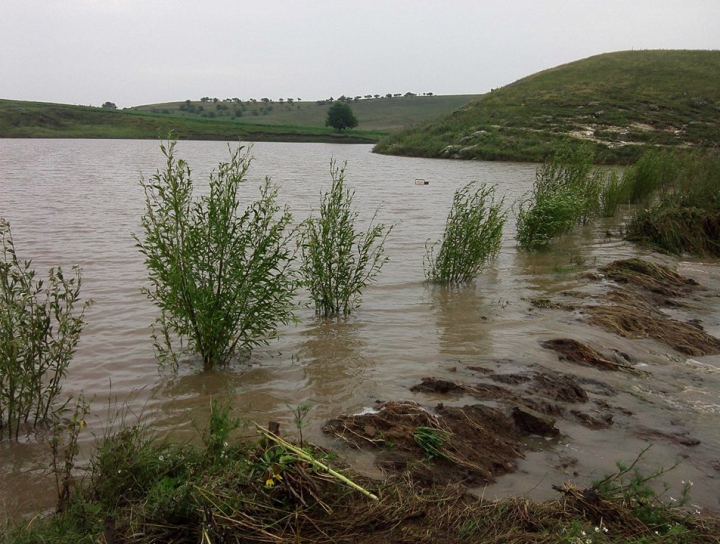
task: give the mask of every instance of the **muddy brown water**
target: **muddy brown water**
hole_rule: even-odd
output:
[[[593,431],[573,421],[559,421],[560,439],[528,438],[529,453],[519,461],[517,471],[476,492],[490,498],[521,494],[538,500],[554,496],[551,486],[568,480],[582,486],[612,470],[616,461],[630,462],[651,442],[642,469],[681,464],[664,478],[672,485],[667,497],[678,495],[682,480],[693,480],[692,505],[715,511],[720,510],[720,399],[720,355],[688,358],[651,339],[624,339],[583,323],[581,312],[533,308],[530,298],[575,299],[562,293],[597,294],[608,287],[607,282],[587,282],[583,274],[616,259],[646,256],[669,265],[710,289],[665,313],[678,320],[698,319],[709,333],[720,337],[720,285],[718,261],[661,258],[620,239],[623,218],[600,221],[560,240],[549,253],[527,254],[516,250],[513,219],[510,213],[500,257],[468,288],[449,290],[424,284],[423,261],[425,240],[439,238],[454,190],[472,180],[497,183],[508,207],[533,184],[535,165],[505,163],[459,162],[377,156],[368,147],[321,144],[256,144],[247,194],[256,195],[258,183],[266,174],[281,186],[281,195],[299,221],[318,205],[320,191],[329,186],[329,160],[347,161],[348,185],[354,189],[361,221],[367,221],[378,205],[380,221],[398,223],[386,245],[390,260],[377,282],[366,290],[361,309],[347,322],[319,322],[308,307],[298,309],[299,324],[282,328],[282,338],[254,352],[248,364],[213,373],[200,374],[197,361],[186,361],[176,377],[157,372],[148,330],[156,312],[140,293],[145,270],[130,233],[138,231],[144,201],[138,182],[140,175],[150,176],[163,163],[156,141],[0,140],[0,215],[10,220],[20,257],[34,259],[37,269],[78,263],[83,267],[84,295],[95,301],[64,389],[94,399],[88,427],[82,436],[83,456],[106,424],[108,404],[127,404],[160,431],[184,440],[196,440],[196,427],[206,419],[211,399],[232,396],[237,413],[248,421],[280,420],[286,433],[294,433],[290,408],[305,402],[311,406],[304,435],[324,446],[336,448],[361,470],[377,474],[371,454],[352,451],[321,432],[322,425],[336,415],[358,413],[373,406],[376,400],[412,400],[430,409],[438,403],[461,406],[474,400],[409,391],[426,376],[471,384],[478,374],[467,367],[482,367],[497,373],[517,373],[539,368],[571,374],[592,383],[587,394],[633,413],[617,418],[611,428]],[[31,436],[18,443],[0,442],[0,509],[4,515],[29,514],[54,504],[47,443],[39,436]],[[606,355],[616,350],[630,354],[646,375],[607,372],[562,361],[539,344],[554,337],[580,340]],[[191,165],[200,191],[211,169],[227,156],[227,144],[215,142],[180,142],[178,151]],[[696,446],[678,444],[648,430],[700,440]],[[416,186],[415,178],[427,179],[428,185]]]

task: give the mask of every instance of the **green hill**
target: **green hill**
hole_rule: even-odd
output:
[[[394,134],[382,140],[374,149],[378,153],[427,157],[493,160],[540,161],[562,141],[568,138],[590,142],[596,149],[598,162],[621,163],[633,161],[645,146],[718,147],[720,140],[720,51],[631,51],[603,54],[543,71],[486,94],[449,115],[423,125]]]
[[[129,109],[133,111],[196,118],[224,120],[235,119],[247,124],[316,127],[324,127],[328,109],[334,100],[304,101],[295,99],[271,100],[267,99],[255,100],[205,98],[198,101],[187,100],[183,102],[174,102],[139,106]],[[358,129],[388,132],[431,120],[450,113],[480,95],[419,96],[408,93],[406,95],[349,98],[343,96],[336,99],[348,103],[359,121]]]
[[[196,140],[302,141],[306,142],[375,143],[385,133],[377,131],[352,130],[340,134],[328,128],[275,125],[267,126],[246,123],[233,119],[194,118],[172,115],[47,103],[0,100],[0,137],[11,138],[70,138],[151,139],[166,135],[171,131],[181,139]]]

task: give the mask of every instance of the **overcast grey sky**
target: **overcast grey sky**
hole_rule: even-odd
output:
[[[299,98],[310,101],[331,96],[397,93],[473,94],[486,92],[538,71],[600,53],[633,49],[720,49],[720,0],[358,0],[351,2],[340,0],[0,0],[0,98],[94,105],[110,100],[121,107],[206,96],[222,98]]]

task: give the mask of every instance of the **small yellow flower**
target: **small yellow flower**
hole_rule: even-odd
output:
[[[271,477],[266,480],[265,485],[267,487],[273,487],[275,484],[273,477]]]

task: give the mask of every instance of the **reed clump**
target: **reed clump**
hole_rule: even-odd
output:
[[[432,244],[426,242],[425,274],[428,281],[448,285],[458,285],[470,282],[476,278],[486,264],[497,256],[502,242],[502,230],[505,223],[507,214],[503,209],[503,199],[495,200],[496,187],[472,182],[455,191],[452,205],[447,217],[444,233],[441,239]]]
[[[602,210],[600,198],[603,188],[603,174],[592,167],[594,155],[590,148],[582,146],[572,148],[566,144],[557,150],[553,157],[537,169],[536,177],[531,194],[517,203],[517,233],[516,238],[521,248],[528,250],[544,249],[558,236],[568,233],[578,224],[586,224]]]
[[[658,193],[655,201],[635,214],[628,228],[628,237],[632,240],[643,242],[673,254],[685,253],[702,256],[720,256],[720,152],[708,150],[677,156],[669,152],[652,156],[657,165],[644,175],[649,179],[643,185],[653,189]]]

